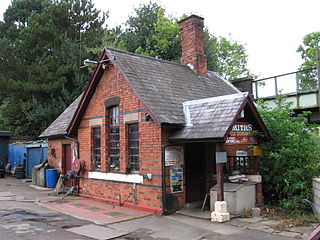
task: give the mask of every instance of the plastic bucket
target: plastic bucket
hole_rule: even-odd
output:
[[[55,188],[55,187],[57,183],[58,178],[58,174],[56,169],[47,169],[46,172],[46,184],[47,188]]]

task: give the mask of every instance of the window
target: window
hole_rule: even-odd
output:
[[[109,167],[110,171],[120,171],[120,163],[119,159],[120,153],[120,144],[119,123],[119,106],[115,106],[110,108],[109,109]]]
[[[138,172],[139,170],[139,125],[137,124],[130,124],[132,125],[128,125],[128,129],[129,133],[128,132],[129,140],[129,158],[130,168],[131,172]]]
[[[97,127],[93,128],[93,166],[94,170],[100,170],[101,168],[101,131],[100,127]]]

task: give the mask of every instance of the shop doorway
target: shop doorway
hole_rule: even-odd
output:
[[[186,174],[185,172],[186,180],[186,203],[196,202],[199,201],[203,201],[206,193],[206,150],[205,143],[189,143],[185,145],[185,162]]]

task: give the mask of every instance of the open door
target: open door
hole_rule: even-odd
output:
[[[205,143],[190,143],[185,145],[185,165],[186,171],[185,175],[186,177],[186,203],[198,201],[203,201],[206,193],[206,171],[205,164],[206,166]]]

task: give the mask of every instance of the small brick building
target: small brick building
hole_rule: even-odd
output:
[[[203,18],[193,15],[179,22],[182,41],[182,57],[179,64],[109,48],[104,49],[94,73],[84,93],[76,99],[40,136],[48,139],[48,160],[50,165],[62,172],[69,170],[74,159],[81,159],[84,163],[84,170],[81,174],[79,186],[81,195],[161,214],[170,212],[170,209],[182,208],[189,202],[203,200],[204,196],[215,183],[215,151],[226,151],[228,155],[228,162],[225,166],[225,173],[238,169],[251,176],[252,180],[257,182],[257,203],[262,203],[261,180],[259,180],[259,161],[258,144],[270,135],[248,94],[242,93],[229,83],[214,73],[207,70],[207,61],[204,50]],[[261,132],[256,137],[255,132]]]

